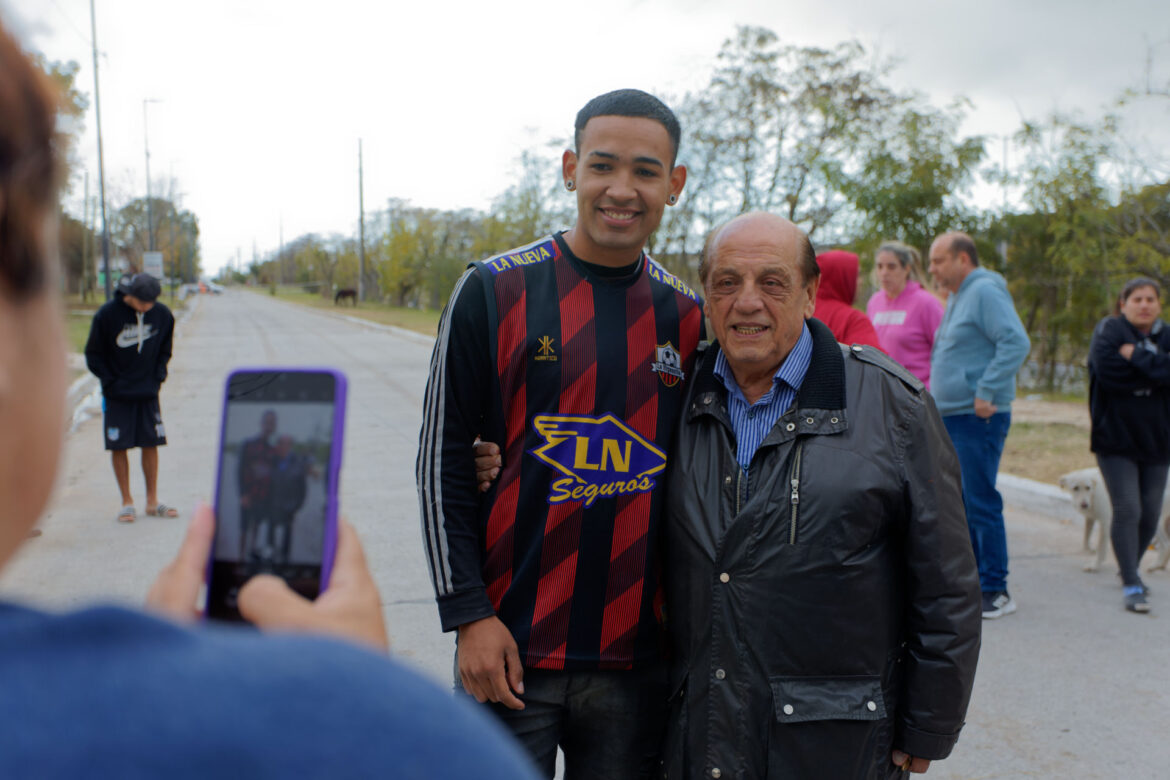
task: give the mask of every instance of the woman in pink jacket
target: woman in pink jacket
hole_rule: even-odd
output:
[[[867,303],[867,313],[875,328],[883,349],[929,388],[931,353],[936,332],[944,312],[943,304],[912,277],[921,278],[918,253],[914,248],[898,242],[886,242],[876,251],[875,274],[881,289],[873,294]]]

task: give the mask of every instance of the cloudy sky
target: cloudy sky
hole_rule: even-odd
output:
[[[155,100],[147,108],[152,180],[160,186],[173,175],[182,205],[200,217],[204,268],[213,271],[235,257],[276,250],[281,227],[286,241],[306,232],[356,232],[358,138],[364,143],[366,210],[378,209],[392,196],[433,208],[484,207],[512,181],[519,152],[568,135],[575,111],[593,95],[630,85],[663,95],[679,95],[705,85],[718,49],[739,24],[764,25],[792,44],[829,46],[855,37],[872,53],[898,59],[893,86],[926,93],[937,106],[964,95],[974,107],[963,131],[1001,136],[1015,132],[1022,118],[1037,119],[1056,109],[1096,116],[1123,88],[1142,83],[1149,50],[1164,83],[1170,70],[1170,15],[1164,0],[1122,0],[1110,4],[1080,0],[987,0],[979,4],[936,0],[791,2],[787,0],[596,0],[565,4],[540,0],[432,0],[426,3],[280,0],[96,0],[107,199],[114,204],[145,194],[143,100]],[[89,0],[0,0],[0,17],[27,46],[53,59],[80,62],[79,85],[93,98]],[[96,124],[91,104],[80,152],[96,192]],[[80,214],[81,180],[70,199]],[[997,159],[1004,153],[998,139],[988,147]]]

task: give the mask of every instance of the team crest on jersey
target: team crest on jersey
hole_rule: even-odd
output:
[[[656,345],[656,359],[651,365],[651,370],[657,373],[665,386],[672,387],[678,384],[685,376],[681,366],[681,354],[673,348],[672,343],[668,341],[665,345]]]
[[[666,453],[610,414],[599,417],[584,415],[540,415],[534,418],[533,427],[545,442],[530,453],[564,476],[552,480],[547,502],[557,504],[569,501],[583,501],[586,508],[600,498],[648,492],[656,486],[653,476],[663,471],[666,464]]]

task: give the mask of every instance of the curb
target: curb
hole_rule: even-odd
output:
[[[1003,498],[1004,502],[1018,508],[1063,520],[1078,519],[1079,515],[1073,509],[1070,496],[1057,486],[1001,472],[997,476],[996,486]]]
[[[396,326],[386,325],[362,318],[323,310],[312,309],[313,311],[337,318],[356,324],[391,333],[402,338],[420,343],[429,345],[434,343],[435,337],[425,335]]]
[[[336,311],[306,305],[274,298],[279,303],[290,306],[296,306],[312,313],[343,320],[347,322],[372,329],[390,333],[413,342],[426,345],[433,345],[436,337],[423,334],[396,326],[388,325]],[[245,291],[254,294],[259,294],[253,288]]]

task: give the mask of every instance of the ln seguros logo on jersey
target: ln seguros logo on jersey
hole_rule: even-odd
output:
[[[583,415],[541,415],[534,418],[532,425],[545,442],[530,453],[563,475],[552,482],[547,502],[557,504],[569,501],[583,501],[587,508],[599,498],[648,492],[656,486],[653,476],[663,471],[666,464],[665,453],[611,414],[598,417]]]

